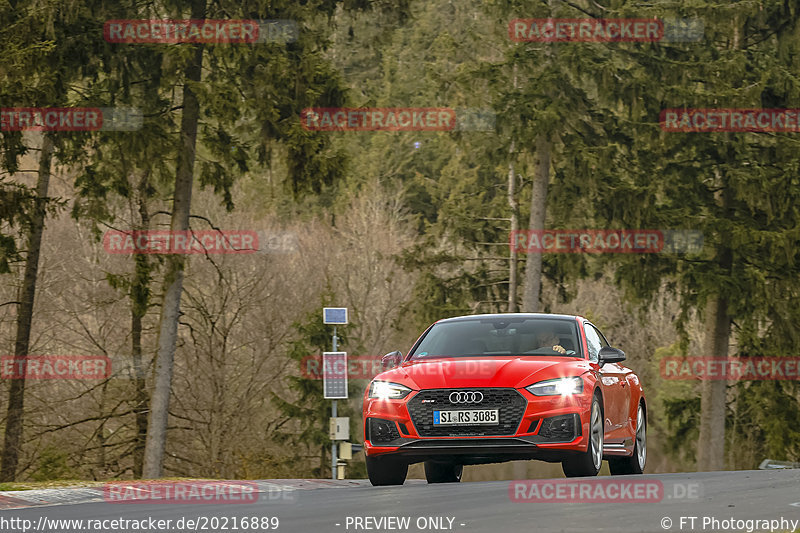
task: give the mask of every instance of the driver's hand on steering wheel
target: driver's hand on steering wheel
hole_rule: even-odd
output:
[[[563,355],[566,354],[566,349],[560,345],[555,345],[551,348],[555,351]]]

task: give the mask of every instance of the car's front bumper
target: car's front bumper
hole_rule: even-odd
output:
[[[571,454],[586,451],[588,440],[589,411],[592,395],[558,396],[540,397],[532,395],[526,389],[508,389],[517,392],[525,401],[514,427],[508,430],[508,425],[498,428],[506,434],[479,434],[492,432],[491,428],[479,427],[473,430],[476,434],[465,434],[465,428],[460,429],[461,434],[429,436],[431,427],[423,428],[420,424],[420,414],[414,420],[408,408],[414,397],[425,391],[418,391],[401,400],[385,400],[365,399],[364,410],[364,449],[367,456],[391,455],[405,458],[411,463],[444,456],[458,456],[458,460],[465,464],[478,464],[523,459],[538,459],[546,461],[559,461]]]
[[[448,439],[444,438],[422,439],[406,439],[400,446],[386,447],[365,445],[365,453],[370,456],[390,455],[404,458],[410,463],[414,463],[437,458],[458,456],[458,462],[465,464],[479,464],[496,463],[515,460],[535,459],[552,462],[560,462],[565,456],[580,452],[579,437],[573,442],[554,445],[550,443],[544,445],[536,440],[535,436],[523,436],[521,437],[504,437],[480,439]]]

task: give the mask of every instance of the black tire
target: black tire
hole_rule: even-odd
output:
[[[590,413],[589,440],[589,444],[586,452],[570,457],[562,461],[562,469],[566,477],[573,477],[596,476],[602,465],[603,452],[604,424],[602,409],[599,398],[594,396],[592,402]]]
[[[428,483],[445,483],[460,482],[463,471],[463,465],[452,463],[435,462],[430,460],[424,462],[424,467],[426,479]]]
[[[366,466],[369,480],[373,486],[402,485],[406,479],[408,468],[408,463],[402,461],[392,457],[374,457],[366,456]]]
[[[634,449],[631,457],[613,457],[608,459],[610,472],[613,475],[623,475],[642,474],[644,470],[646,462],[646,415],[642,404],[640,404],[637,411],[637,424],[636,428]]]

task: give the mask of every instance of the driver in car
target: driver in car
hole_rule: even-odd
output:
[[[548,327],[548,328],[538,333],[536,338],[539,348],[549,348],[561,354],[566,354],[566,349],[560,345],[561,340],[556,334],[552,327]]]

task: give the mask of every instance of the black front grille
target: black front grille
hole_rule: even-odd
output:
[[[432,437],[437,436],[467,436],[512,435],[516,432],[527,405],[525,398],[514,389],[506,388],[471,388],[467,389],[431,389],[421,391],[408,401],[407,407],[413,423],[420,436]],[[499,409],[499,425],[453,426],[433,426],[434,410],[470,410],[472,409]],[[451,392],[480,391],[484,397],[480,403],[452,404],[449,399]]]

